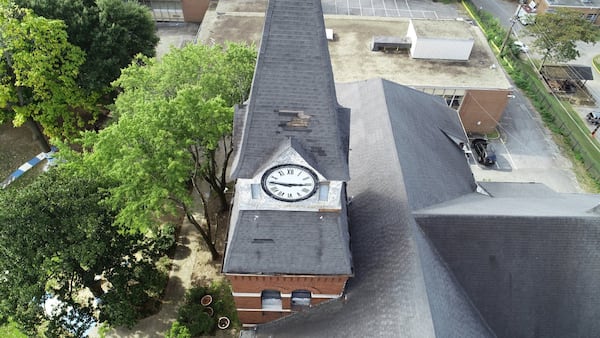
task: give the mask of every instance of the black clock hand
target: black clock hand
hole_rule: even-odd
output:
[[[301,186],[307,186],[311,184],[297,183],[288,183],[278,182],[270,181],[267,183],[273,184],[280,185],[288,187]]]

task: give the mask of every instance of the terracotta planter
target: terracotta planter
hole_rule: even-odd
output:
[[[218,320],[218,327],[223,330],[228,328],[230,324],[230,319],[227,317],[220,317]]]
[[[209,306],[205,308],[204,311],[205,312],[211,317],[214,315],[214,311],[212,307]]]
[[[212,303],[212,299],[213,300],[211,295],[206,295],[202,297],[200,303],[202,304],[200,305],[206,306],[210,305]]]

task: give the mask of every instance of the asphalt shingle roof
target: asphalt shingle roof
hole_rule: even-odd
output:
[[[408,196],[408,202],[414,210],[475,191],[476,185],[463,151],[445,135],[461,138],[466,142],[466,136],[461,126],[457,112],[449,108],[442,99],[383,79],[373,79],[348,84],[338,84],[339,101],[353,110],[352,121],[351,139],[373,139],[373,149],[382,147],[385,142],[394,142],[393,147],[381,156],[392,156],[401,162],[401,175],[391,172],[387,175],[384,171],[379,178],[385,180],[402,178]],[[357,125],[370,117],[376,119],[377,125],[369,128]]]
[[[351,242],[355,276],[348,281],[347,301],[334,301],[272,323],[260,326],[257,332],[259,336],[362,337],[391,336],[424,337],[445,336],[444,332],[462,337],[476,336],[481,337],[492,336],[491,332],[460,286],[418,228],[411,214],[411,204],[422,206],[444,198],[456,198],[462,193],[470,193],[476,187],[464,156],[439,128],[458,133],[454,126],[446,124],[453,119],[449,108],[436,100],[430,104],[433,97],[380,79],[338,85],[339,101],[352,108],[350,166],[352,179],[348,184],[348,194],[353,196],[349,209]],[[433,159],[434,167],[449,173],[432,177],[433,184],[423,180],[424,188],[434,188],[438,194],[411,192],[406,184],[406,172],[414,173],[424,161],[418,159],[413,163],[401,161],[401,154],[413,150],[426,159],[436,154],[438,148],[456,155],[443,155],[438,159]],[[412,129],[413,135],[430,133],[432,139],[422,143],[409,140],[400,132],[416,119],[425,119],[424,130]],[[397,100],[402,97],[411,97],[411,104],[402,104]],[[426,177],[434,173],[424,166],[420,172]],[[442,182],[450,178],[457,183]],[[436,107],[430,113],[427,107]],[[415,184],[411,189],[417,189],[419,185]]]
[[[547,216],[542,213],[536,216],[491,216],[469,215],[467,210],[464,215],[419,215],[416,220],[425,234],[491,328],[498,337],[595,337],[600,331],[600,291],[600,219],[599,215],[579,216]]]
[[[236,147],[231,176],[235,178],[249,178],[254,176],[281,141],[291,137],[297,139],[306,151],[311,152],[318,163],[323,175],[330,180],[349,180],[347,161],[349,111],[339,106],[337,102],[320,1],[277,0],[270,2],[267,10],[262,39],[249,101],[244,111],[239,110],[236,117]]]
[[[296,211],[288,212],[268,210],[242,210],[237,213],[237,220],[234,231],[229,239],[228,248],[223,267],[224,273],[285,274],[352,275],[352,262],[348,246],[349,238],[347,226],[346,208],[340,212],[302,212]]]
[[[340,102],[352,109],[350,166],[352,179],[348,185],[348,194],[353,196],[349,209],[350,233],[355,277],[348,281],[346,301],[337,300],[259,327],[257,336],[290,337],[393,336],[416,337],[589,337],[600,331],[600,306],[600,292],[600,215],[597,211],[600,195],[556,193],[542,184],[480,182],[485,194],[476,192],[464,156],[448,138],[435,130],[455,131],[451,125],[459,122],[445,119],[449,111],[427,101],[439,102],[433,97],[412,95],[412,89],[398,85],[384,85],[385,81],[379,79],[339,85]],[[417,143],[420,138],[432,138]]]

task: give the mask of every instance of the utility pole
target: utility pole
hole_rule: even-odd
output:
[[[523,0],[520,0],[519,3],[518,8],[515,14],[511,19],[511,24],[500,48],[499,54],[501,55],[509,39],[510,35],[512,32],[513,28],[519,17],[520,12],[522,8],[523,2]]]

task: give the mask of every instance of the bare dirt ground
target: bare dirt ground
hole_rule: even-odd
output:
[[[26,126],[15,128],[11,122],[0,125],[0,181],[2,181],[6,178],[20,166],[41,152],[41,150],[37,144],[32,138],[32,135],[30,131]],[[43,167],[43,164],[38,165]]]

